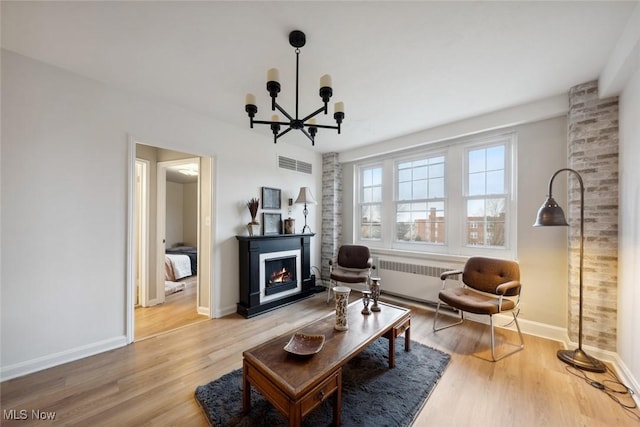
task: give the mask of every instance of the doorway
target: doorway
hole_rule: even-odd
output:
[[[211,270],[211,225],[213,174],[213,158],[151,146],[132,140],[135,162],[133,183],[132,244],[131,268],[133,275],[130,303],[130,313],[127,331],[129,342],[147,338],[202,321],[210,318],[212,279]]]

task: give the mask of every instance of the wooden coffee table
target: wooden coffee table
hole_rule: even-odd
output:
[[[380,337],[385,336],[389,341],[389,368],[395,367],[395,338],[401,334],[405,333],[405,351],[410,351],[410,324],[411,310],[385,303],[378,303],[382,311],[364,315],[360,313],[363,307],[362,300],[349,303],[348,310],[349,329],[345,331],[334,330],[335,312],[331,311],[328,315],[301,328],[270,340],[243,353],[243,411],[248,412],[251,408],[251,386],[258,390],[269,402],[287,418],[291,427],[299,426],[305,416],[327,399],[333,397],[333,417],[334,425],[340,425],[341,403],[341,382],[342,366]],[[283,349],[294,332],[325,335],[325,344],[320,352],[311,356],[298,356],[290,354]]]

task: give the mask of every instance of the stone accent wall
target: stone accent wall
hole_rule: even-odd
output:
[[[338,251],[342,237],[342,168],[338,161],[338,153],[325,153],[323,157],[322,184],[322,199],[321,262],[321,275],[324,280],[329,280],[329,261]]]
[[[568,167],[577,171],[582,177],[585,189],[583,296],[583,344],[611,351],[616,351],[617,319],[618,218],[618,97],[599,99],[597,80],[570,88],[569,96],[568,131]],[[570,301],[569,314],[569,336],[572,341],[578,342],[579,280],[580,193],[578,180],[571,173],[567,173],[569,186],[569,205],[565,212],[570,226],[569,239],[570,279],[569,294]]]

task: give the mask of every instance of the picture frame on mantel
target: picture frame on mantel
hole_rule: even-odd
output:
[[[267,187],[262,187],[262,208],[272,210],[281,209],[281,190],[279,189]]]
[[[263,235],[277,235],[282,234],[282,221],[280,213],[269,213],[263,212]]]

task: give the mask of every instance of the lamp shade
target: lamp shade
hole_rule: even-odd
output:
[[[536,221],[532,226],[568,226],[564,213],[562,209],[553,198],[549,196],[538,211]]]
[[[313,196],[309,187],[301,187],[297,198],[295,202],[297,204],[318,204]]]

